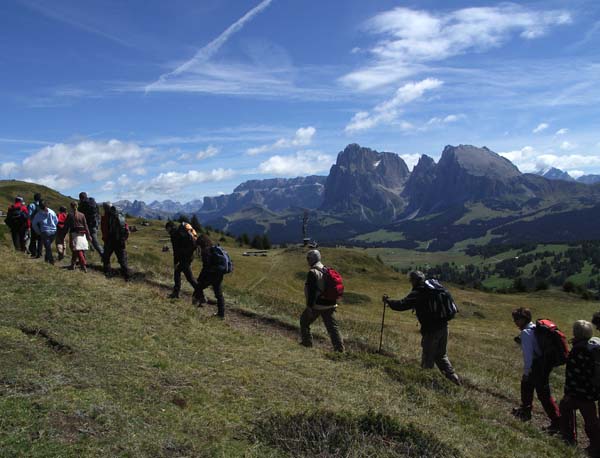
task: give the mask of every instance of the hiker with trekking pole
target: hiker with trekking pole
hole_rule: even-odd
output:
[[[392,310],[399,311],[414,310],[420,325],[422,352],[421,368],[426,369],[432,369],[435,364],[444,375],[454,384],[461,385],[460,378],[456,373],[447,355],[448,327],[448,321],[454,317],[458,310],[449,292],[435,279],[425,279],[425,275],[419,271],[411,271],[409,275],[409,280],[412,286],[412,290],[405,298],[398,300],[391,300],[387,294],[382,295],[385,313],[385,306],[389,306]],[[383,335],[383,318],[381,340]]]

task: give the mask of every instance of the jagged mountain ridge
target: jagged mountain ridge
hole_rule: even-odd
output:
[[[600,203],[600,186],[587,185],[573,181],[553,180],[531,174],[523,174],[508,160],[485,147],[479,148],[470,145],[446,146],[437,164],[430,156],[423,155],[411,173],[398,154],[376,151],[352,143],[340,152],[327,177],[316,176],[287,179],[252,180],[239,185],[232,194],[205,198],[201,209],[197,214],[202,222],[235,233],[269,232],[274,242],[288,242],[300,239],[302,214],[309,209],[309,235],[326,243],[377,244],[412,248],[445,249],[462,240],[478,238],[495,241],[507,241],[518,239],[521,232],[531,239],[537,233],[547,240],[571,240],[577,237],[597,238],[599,234],[588,223],[595,218],[589,216],[590,209]],[[577,229],[568,223],[557,225],[556,218],[563,214],[579,222]],[[537,227],[539,221],[552,222],[550,227]]]

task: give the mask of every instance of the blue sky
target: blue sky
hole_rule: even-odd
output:
[[[8,0],[0,2],[0,178],[29,179],[73,195],[84,189],[99,199],[190,200],[232,191],[238,183],[250,179],[327,173],[338,152],[351,143],[400,154],[412,168],[421,153],[437,159],[446,144],[471,144],[485,146],[511,159],[524,173],[554,166],[578,175],[600,172],[600,2],[583,0],[506,2],[317,0],[219,0],[125,1]]]

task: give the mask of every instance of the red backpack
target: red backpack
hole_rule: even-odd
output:
[[[324,266],[321,270],[322,274],[323,272],[324,288],[320,294],[320,298],[330,301],[336,301],[342,297],[344,292],[344,288],[343,281],[341,275],[335,270]]]
[[[569,348],[565,334],[559,330],[555,323],[547,319],[538,319],[536,322],[535,335],[538,345],[542,353],[543,360],[546,367],[554,367],[562,365],[566,363],[569,352]]]

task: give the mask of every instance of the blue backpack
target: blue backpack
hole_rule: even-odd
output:
[[[233,272],[234,267],[231,259],[228,253],[220,246],[216,245],[211,248],[212,260],[212,265],[216,271],[221,273],[226,274]]]

